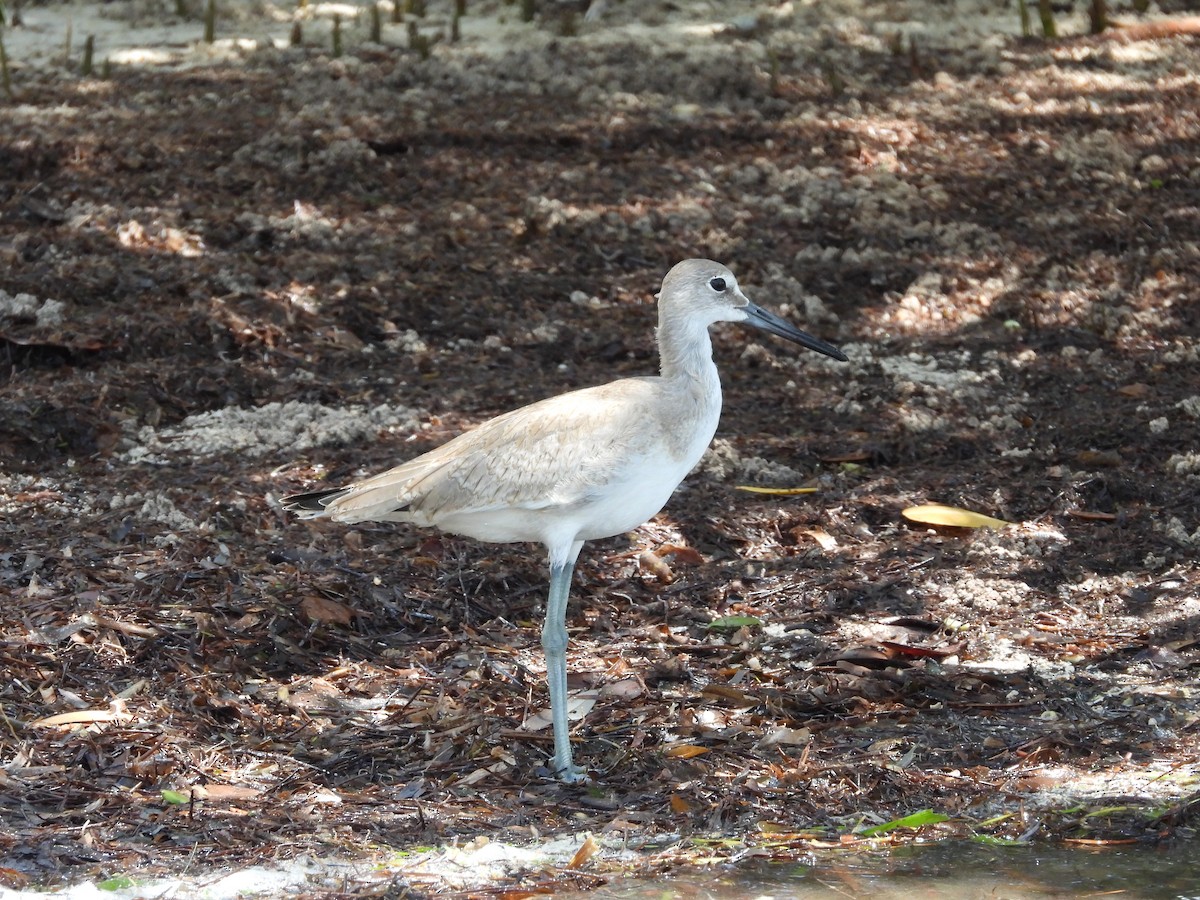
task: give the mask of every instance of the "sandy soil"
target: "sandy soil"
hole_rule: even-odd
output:
[[[1,881],[12,887],[295,863],[288,878],[360,879],[359,890],[412,895],[481,881],[586,887],[637,858],[646,866],[745,852],[799,854],[925,807],[952,818],[922,834],[1044,840],[1183,839],[1190,835],[1200,752],[1196,685],[1200,527],[1200,122],[1197,38],[1021,40],[1016,10],[912,0],[887,4],[614,3],[597,23],[554,10],[525,25],[511,6],[472,3],[452,44],[445,3],[418,22],[430,51],[409,50],[408,25],[386,22],[381,46],[343,9],[343,56],[329,52],[333,7],[225,9],[214,47],[193,45],[201,24],[146,3],[24,8],[22,27],[5,29],[15,96],[0,108],[0,358],[4,360],[0,451]],[[507,409],[552,393],[654,369],[652,295],[672,262],[697,254],[727,261],[754,299],[846,349],[844,365],[730,326],[714,335],[727,406],[715,447],[658,519],[631,535],[585,548],[569,614],[578,760],[593,770],[590,787],[566,787],[542,776],[549,745],[538,631],[546,578],[539,548],[489,546],[404,528],[312,526],[281,513],[279,495],[380,470]],[[997,531],[919,526],[900,513],[923,502],[950,503],[1015,523]],[[94,33],[106,78],[78,76],[78,45]],[[562,869],[588,830],[602,845],[585,866]],[[818,491],[794,496],[737,491],[745,483]],[[75,70],[60,68],[69,10]],[[1085,31],[1083,11],[1059,19],[1064,35]],[[339,876],[312,860],[349,860]],[[417,848],[467,845],[415,858]]]

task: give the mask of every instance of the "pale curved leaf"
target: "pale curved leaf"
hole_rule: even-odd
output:
[[[986,528],[997,529],[1010,525],[1010,522],[972,511],[956,507],[939,504],[925,504],[904,509],[901,514],[911,521],[929,525],[971,528]]]

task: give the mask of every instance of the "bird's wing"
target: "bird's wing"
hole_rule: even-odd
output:
[[[626,477],[627,466],[645,457],[659,438],[654,399],[654,379],[634,378],[559,395],[491,419],[430,452],[380,474],[351,485],[328,504],[328,514],[344,522],[399,518],[429,524],[442,515],[502,509],[541,509],[584,502],[608,482]]]

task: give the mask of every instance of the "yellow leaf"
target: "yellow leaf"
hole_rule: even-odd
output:
[[[815,487],[781,488],[747,485],[737,485],[735,489],[746,492],[773,495],[787,496],[813,493],[817,491]]]
[[[674,758],[689,759],[709,752],[707,748],[695,745],[676,745],[667,749],[665,752],[666,757]]]
[[[1012,523],[964,509],[940,504],[927,504],[906,508],[901,514],[909,520],[930,525],[972,528],[984,528],[999,529]]]

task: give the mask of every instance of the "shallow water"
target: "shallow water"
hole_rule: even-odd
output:
[[[868,897],[872,900],[952,898],[956,900],[1009,900],[1111,896],[1144,900],[1200,900],[1200,843],[1178,844],[1164,848],[1133,846],[1098,849],[1071,849],[1048,846],[995,847],[963,842],[945,842],[874,853],[823,854],[806,859],[777,862],[761,861],[712,869],[692,870],[652,880],[623,879],[578,897],[593,900],[684,900],[768,900],[772,898],[798,898],[816,900]]]

